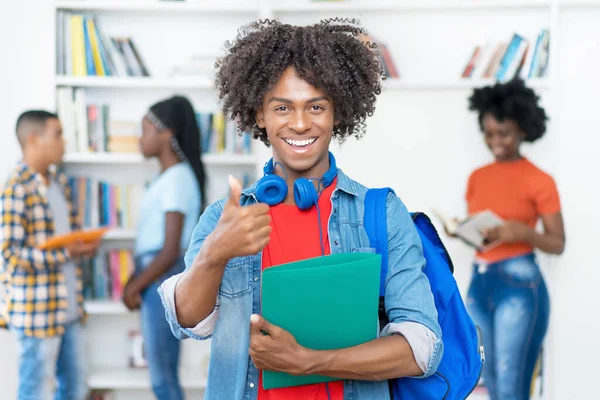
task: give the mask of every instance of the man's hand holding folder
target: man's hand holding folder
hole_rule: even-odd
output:
[[[308,365],[306,361],[307,349],[299,345],[294,337],[287,331],[270,323],[261,316],[254,314],[250,320],[250,342],[249,353],[256,367],[260,370],[265,370],[285,372],[294,375],[301,375],[307,372]]]

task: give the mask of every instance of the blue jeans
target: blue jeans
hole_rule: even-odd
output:
[[[86,368],[83,329],[79,322],[67,325],[63,335],[44,339],[26,336],[20,331],[15,330],[19,349],[19,377],[18,400],[49,400],[53,398],[57,400],[84,400],[87,395]]]
[[[184,400],[184,395],[178,378],[180,347],[180,341],[172,335],[170,327],[165,317],[165,311],[157,290],[163,281],[185,269],[185,265],[182,256],[168,272],[155,281],[142,292],[141,319],[141,327],[144,343],[144,348],[148,364],[153,392],[158,400]],[[136,257],[136,272],[140,272],[150,264],[157,253],[145,253]]]
[[[484,339],[486,361],[483,371],[484,383],[488,390],[491,400],[529,400],[531,382],[534,369],[548,326],[550,308],[548,292],[534,255],[528,254],[487,265],[475,263],[473,277],[468,293],[467,307],[475,323],[480,326]]]

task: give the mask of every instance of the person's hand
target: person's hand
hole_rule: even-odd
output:
[[[504,224],[497,227],[487,229],[482,232],[487,244],[493,243],[498,241],[504,243],[508,243],[527,242],[529,234],[531,230],[526,224],[518,221],[508,221]]]
[[[225,263],[232,258],[256,254],[265,248],[269,241],[271,232],[269,210],[269,205],[260,203],[242,207],[240,201],[242,187],[238,180],[230,176],[229,181],[231,191],[228,199],[225,204],[219,221],[213,233],[207,238],[208,246],[214,252],[213,257]]]
[[[131,277],[125,287],[123,293],[123,301],[127,308],[131,311],[135,310],[140,308],[142,299],[141,296],[141,292],[142,290],[137,283],[134,277]]]
[[[65,246],[68,252],[73,258],[84,257],[93,257],[95,254],[101,242],[100,240],[90,242],[86,242],[78,241]]]
[[[253,361],[257,369],[262,370],[285,372],[294,375],[306,374],[307,370],[307,349],[299,345],[295,339],[289,332],[270,323],[261,316],[254,314],[250,320],[250,337],[249,354]]]

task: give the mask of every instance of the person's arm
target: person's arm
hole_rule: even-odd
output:
[[[562,213],[558,213],[550,215],[544,215],[541,217],[544,229],[544,233],[540,233],[532,229],[529,230],[527,240],[532,246],[550,254],[555,254],[559,255],[563,253],[566,241]]]
[[[242,207],[240,201],[242,187],[240,182],[230,176],[230,185],[231,191],[217,222],[220,204],[216,205],[212,212],[205,212],[200,221],[195,231],[192,246],[186,255],[186,271],[179,277],[174,289],[174,303],[177,320],[181,326],[189,328],[195,326],[208,317],[216,308],[218,293],[226,266],[230,259],[237,257],[256,254],[262,250],[269,242],[271,229],[270,225],[269,206],[261,203]]]
[[[565,243],[565,235],[562,214],[559,212],[554,214],[541,216],[544,229],[542,233],[538,232],[527,225],[519,221],[508,221],[501,226],[484,231],[484,235],[489,243],[497,241],[504,243],[512,243],[525,242],[530,244],[531,246],[547,253],[560,255],[564,251]]]
[[[149,265],[138,275],[133,276],[127,284],[124,290],[124,302],[130,310],[138,308],[141,303],[141,297],[140,293],[153,282],[168,271],[176,262],[180,255],[180,245],[185,216],[179,212],[167,212],[165,215],[165,238],[163,247]]]
[[[426,377],[435,372],[443,354],[443,345],[434,302],[429,283],[423,272],[424,260],[420,239],[409,214],[402,202],[391,194],[388,198],[388,238],[389,266],[385,289],[385,305],[390,323],[382,331],[382,337],[361,345],[332,351],[317,351],[304,348],[298,344],[290,333],[271,324],[262,317],[252,316],[251,324],[250,354],[257,368],[285,372],[292,374],[320,374],[333,376],[343,379],[379,380],[405,377]],[[269,334],[264,336],[261,331]]]
[[[537,213],[541,218],[544,228],[542,233],[538,232],[527,225],[519,221],[508,221],[503,226],[490,230],[485,233],[487,238],[490,243],[496,240],[506,243],[527,242],[533,247],[550,254],[562,254],[565,247],[565,234],[560,202],[558,191],[554,180],[549,176],[545,175],[534,180],[529,184],[529,195],[535,207]]]
[[[314,374],[330,376],[342,379],[350,379],[378,381],[401,377],[422,375],[423,372],[416,363],[409,344],[403,336],[397,335],[379,338],[361,345],[343,349],[327,351],[317,351],[300,346],[289,332],[273,325],[258,315],[253,315],[251,319],[251,334],[249,354],[258,369],[285,372],[294,375],[307,375]],[[265,336],[262,332],[269,333]]]

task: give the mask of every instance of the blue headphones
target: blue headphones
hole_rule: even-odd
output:
[[[329,158],[330,168],[320,179],[314,178],[309,179],[305,178],[299,178],[294,183],[294,196],[297,207],[303,210],[307,210],[317,203],[321,187],[325,188],[331,185],[335,179],[338,171],[333,153],[329,152]],[[279,176],[274,174],[275,169],[278,163],[283,169],[283,167],[279,162],[275,163],[272,159],[268,161],[263,169],[265,175],[257,182],[256,195],[258,201],[273,206],[283,202],[287,195],[288,189],[286,181],[287,175],[284,168],[285,179]],[[317,190],[312,182],[314,180],[318,180],[318,186],[319,190]]]

